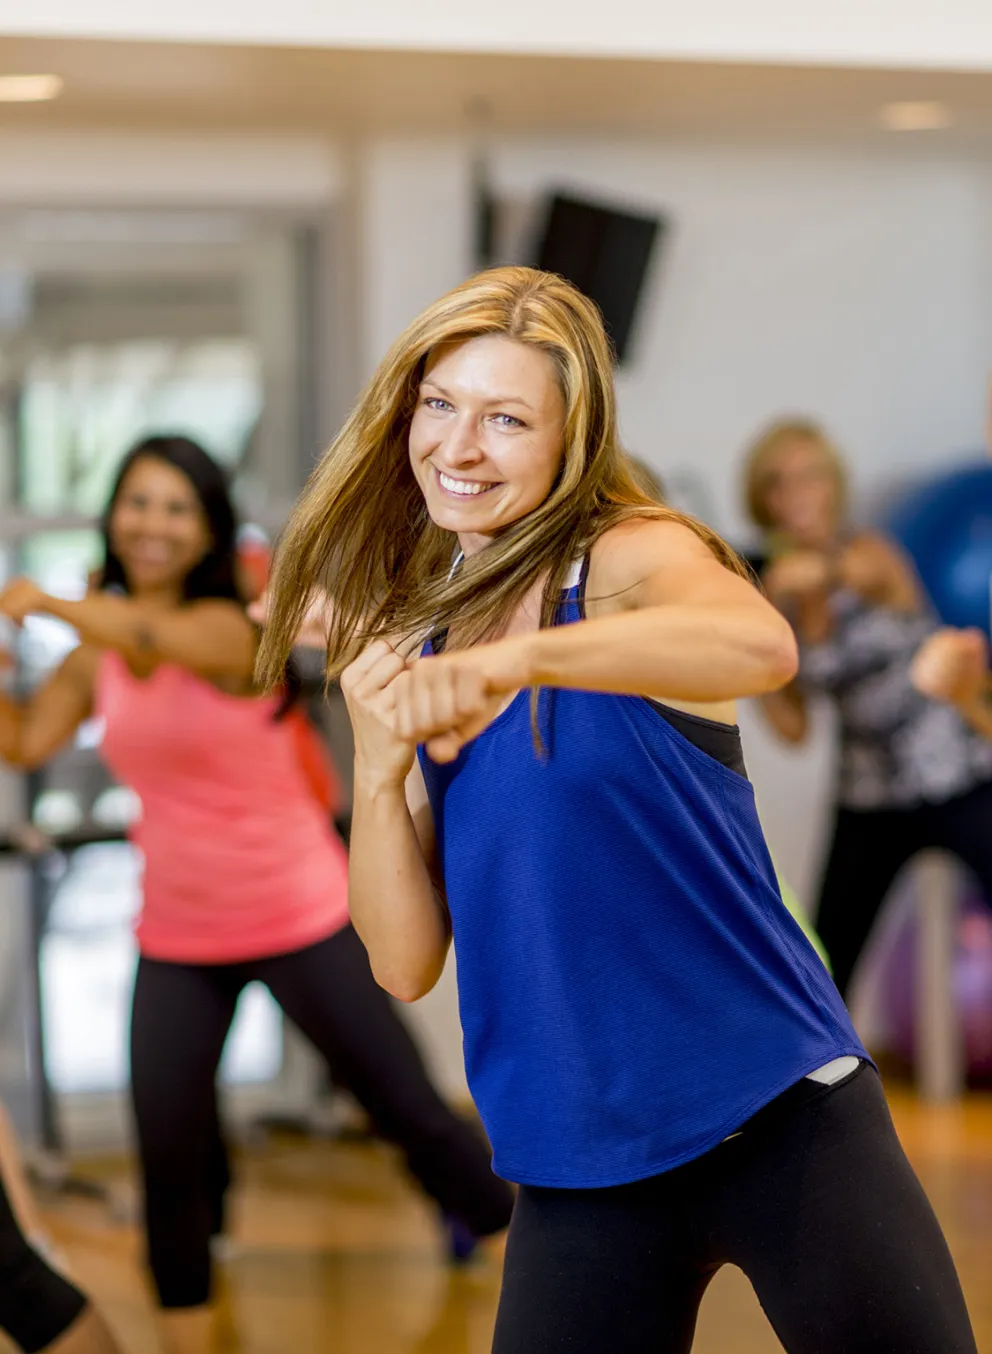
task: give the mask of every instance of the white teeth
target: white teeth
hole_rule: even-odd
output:
[[[491,484],[484,482],[466,481],[454,479],[439,471],[440,484],[447,490],[465,496],[475,496],[491,487]]]

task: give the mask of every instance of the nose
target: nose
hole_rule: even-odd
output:
[[[164,539],[170,536],[173,523],[167,510],[160,508],[155,505],[145,505],[132,515],[130,524],[132,532],[142,536],[158,539]]]
[[[484,452],[479,444],[478,423],[470,413],[466,412],[457,415],[447,426],[443,440],[439,449],[445,463],[453,469],[478,464],[484,457]]]

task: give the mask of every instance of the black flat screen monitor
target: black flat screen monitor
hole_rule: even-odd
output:
[[[639,215],[563,194],[555,194],[549,201],[535,259],[537,268],[563,275],[599,306],[619,362],[626,354],[649,262],[657,241],[668,225],[662,217]]]

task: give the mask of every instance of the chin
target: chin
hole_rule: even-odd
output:
[[[128,585],[131,590],[150,588],[182,587],[184,577],[177,579],[172,571],[136,568],[126,568],[126,574]]]
[[[445,500],[439,501],[431,495],[427,500],[427,508],[432,521],[443,530],[458,532],[484,533],[495,528],[488,520],[488,516],[468,508],[460,508]]]

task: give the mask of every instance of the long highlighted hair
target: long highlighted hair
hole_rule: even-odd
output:
[[[638,486],[619,442],[611,349],[597,308],[564,278],[523,267],[505,267],[480,273],[429,306],[394,343],[304,490],[277,550],[270,588],[269,618],[259,655],[258,676],[266,686],[278,681],[314,590],[323,589],[333,597],[327,653],[328,675],[335,676],[375,637],[412,641],[446,628],[457,618],[459,647],[500,636],[525,594],[543,577],[541,625],[551,625],[569,568],[613,525],[635,516],[685,523],[730,570],[747,572],[733,551],[709,528],[659,503]],[[451,572],[457,537],[432,522],[408,458],[408,436],[425,368],[434,350],[486,335],[499,335],[543,350],[552,359],[566,409],[561,470],[546,500]]]

